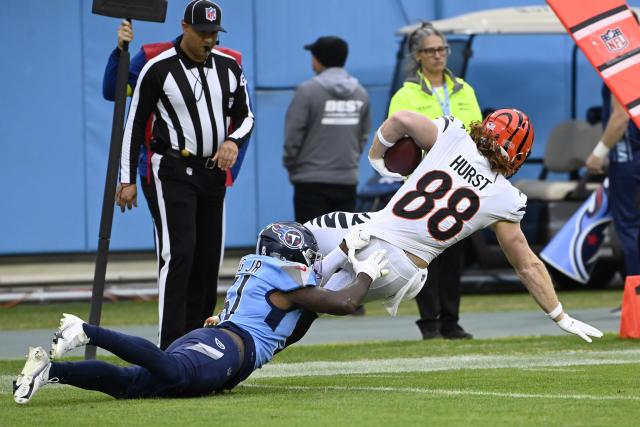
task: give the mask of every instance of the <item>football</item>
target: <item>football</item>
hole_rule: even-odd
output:
[[[411,137],[405,136],[400,139],[384,153],[384,164],[388,170],[406,176],[410,175],[418,165],[422,159],[422,150]]]

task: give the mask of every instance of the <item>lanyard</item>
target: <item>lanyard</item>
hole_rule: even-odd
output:
[[[449,116],[450,114],[450,107],[448,90],[447,86],[446,81],[443,81],[444,101],[440,98],[436,89],[432,87],[432,91],[438,100],[441,106],[442,111],[444,116]]]

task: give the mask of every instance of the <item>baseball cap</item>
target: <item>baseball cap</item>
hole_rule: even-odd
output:
[[[221,27],[221,17],[222,15],[220,7],[216,4],[210,1],[204,0],[194,0],[187,5],[184,16],[184,22],[191,26],[197,31],[203,31],[207,32],[218,31],[226,32],[226,30]]]
[[[348,44],[342,39],[336,36],[321,36],[313,43],[304,46],[304,49],[309,50],[320,63],[326,67],[341,67],[345,64],[348,52]]]

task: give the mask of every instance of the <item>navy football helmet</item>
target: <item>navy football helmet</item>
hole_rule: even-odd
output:
[[[297,222],[276,222],[268,225],[259,233],[256,248],[256,254],[271,256],[279,259],[302,263],[310,267],[314,267],[322,258],[315,236],[308,228]]]

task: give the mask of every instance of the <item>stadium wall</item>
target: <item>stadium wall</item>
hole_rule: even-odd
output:
[[[0,25],[6,52],[0,72],[2,95],[0,99],[0,137],[3,150],[0,178],[4,203],[0,213],[0,254],[91,252],[96,250],[114,104],[103,99],[101,93],[103,71],[109,53],[115,46],[119,20],[91,14],[91,0],[52,0],[45,3],[23,2],[1,2]],[[423,20],[440,19],[480,9],[514,6],[511,1],[415,0],[219,0],[228,33],[221,35],[221,44],[242,51],[245,72],[251,88],[256,125],[239,179],[227,192],[226,247],[251,247],[260,228],[273,220],[292,220],[292,189],[281,161],[285,112],[297,84],[312,77],[309,53],[301,47],[321,35],[336,34],[349,41],[350,54],[345,68],[368,88],[372,102],[372,119],[374,131],[384,117],[400,37],[394,34],[400,27]],[[534,155],[541,158],[546,138],[555,123],[570,117],[570,54],[573,43],[569,36],[478,36],[466,79],[475,88],[481,107],[515,106],[527,112],[534,123],[537,141]],[[112,251],[148,250],[153,248],[152,222],[140,191],[138,208],[124,214],[116,210],[111,240]],[[171,40],[181,33],[179,22],[188,0],[169,0],[166,23],[134,22],[135,39],[130,49],[134,55],[144,43]],[[587,107],[599,104],[599,77],[581,55],[578,74],[578,118],[583,118]],[[373,174],[364,154],[361,160],[360,180],[362,184]],[[540,167],[530,167],[521,173],[536,177]],[[518,5],[537,5],[542,1],[520,1]]]

